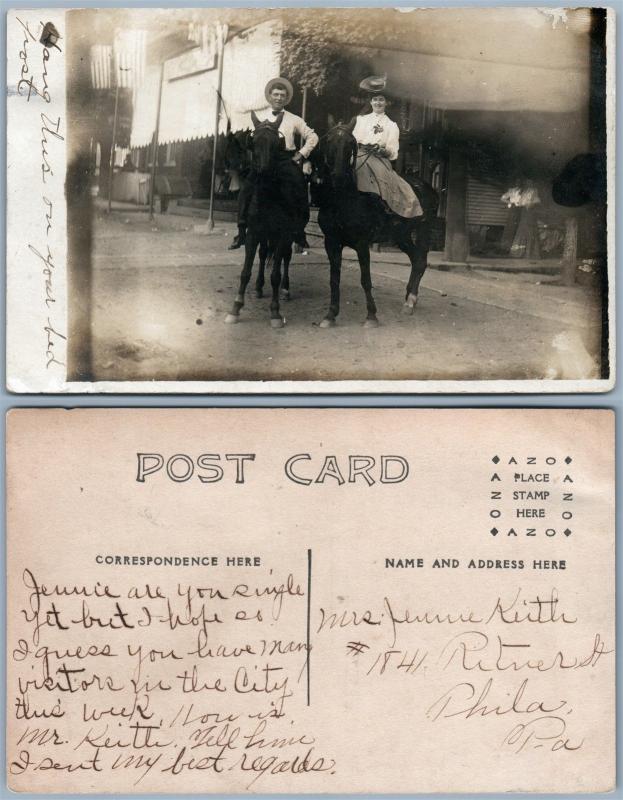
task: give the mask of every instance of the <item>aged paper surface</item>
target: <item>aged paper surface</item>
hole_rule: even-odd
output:
[[[614,414],[608,411],[574,410],[17,410],[8,418],[8,776],[12,790],[40,792],[257,792],[598,792],[615,787],[614,539]]]
[[[8,211],[7,216],[7,385],[11,392],[325,393],[330,392],[526,392],[605,391],[614,385],[614,11],[600,8],[222,9],[18,9],[7,14]],[[249,143],[254,114],[271,114],[266,86],[279,75],[292,87],[286,110],[305,119],[320,141],[302,146],[306,156],[296,203],[278,179],[270,186],[283,202],[258,206],[269,222],[309,202],[308,249],[294,253],[288,275],[269,254],[264,279],[259,271],[265,257],[235,244],[249,224],[253,179],[261,169]],[[386,175],[413,185],[423,212],[407,224],[387,214],[373,183],[354,201],[339,188],[354,185],[354,173],[335,174],[330,132],[367,114],[366,80],[386,75],[387,112],[374,137],[398,126],[396,148],[385,161]],[[355,149],[373,146],[355,127],[351,144]],[[276,175],[277,149],[266,174]],[[287,222],[279,225],[279,235],[290,236]],[[335,231],[351,231],[335,244]]]

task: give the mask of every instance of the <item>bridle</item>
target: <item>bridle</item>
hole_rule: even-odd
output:
[[[254,153],[255,155],[254,142],[254,137],[258,131],[270,131],[272,134],[277,136],[278,148],[281,149],[285,144],[285,135],[269,121],[263,121],[253,130],[249,134],[247,145],[248,150],[252,153],[252,162]],[[276,172],[277,168],[276,162],[273,166],[273,171]]]
[[[355,146],[352,151],[351,160],[349,165],[352,176],[356,183],[355,175],[368,161],[374,153],[372,146],[360,145],[355,141]],[[335,126],[328,131],[323,136],[319,138],[319,143],[333,133],[341,130],[349,133],[352,138],[352,130],[346,125],[342,123]],[[366,156],[357,165],[358,152],[359,146],[365,151],[367,150]],[[378,187],[381,196],[381,189],[375,174],[371,173]],[[323,163],[326,168],[329,166],[326,161],[326,158],[323,153]]]
[[[327,131],[324,135],[319,138],[319,144],[325,140],[333,134],[341,132],[346,133],[352,137],[352,131],[346,124],[340,123]],[[357,169],[355,166],[357,155],[357,144],[353,136],[354,147],[351,147],[351,155],[349,161],[349,167],[353,172]],[[326,155],[320,147],[319,152],[321,153],[324,166],[329,167],[326,157]]]

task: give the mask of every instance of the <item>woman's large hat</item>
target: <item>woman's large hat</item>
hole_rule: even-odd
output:
[[[387,82],[386,76],[369,76],[360,82],[359,88],[370,95],[381,94],[385,94]]]
[[[292,99],[294,92],[293,86],[289,80],[282,77],[274,78],[268,81],[265,88],[265,97],[270,103],[270,94],[273,88],[277,85],[283,86],[286,90],[287,94],[285,104],[289,104]]]
[[[359,92],[357,97],[352,97],[351,102],[369,108],[370,101],[376,95],[382,94],[385,98],[388,106],[391,106],[395,98],[387,92],[387,77],[384,75],[373,75],[362,80],[359,85]]]

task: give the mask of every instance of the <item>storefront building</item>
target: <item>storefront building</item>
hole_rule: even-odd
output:
[[[603,146],[590,135],[589,77],[591,66],[590,40],[586,33],[589,18],[575,29],[555,30],[535,23],[532,33],[534,47],[551,40],[547,64],[534,62],[530,40],[517,52],[474,53],[469,45],[446,41],[440,15],[430,13],[434,43],[426,54],[418,50],[353,47],[344,42],[338,77],[319,96],[298,86],[290,110],[301,114],[321,135],[333,124],[362,111],[355,94],[358,83],[366,74],[388,74],[388,89],[395,99],[388,113],[401,127],[401,147],[396,169],[405,176],[416,175],[431,183],[441,198],[432,243],[451,262],[466,262],[470,256],[556,259],[590,250],[590,217],[596,209],[574,209],[555,204],[551,191],[557,177],[573,157]],[[244,30],[229,28],[224,48],[220,114],[217,131],[215,113],[218,94],[217,52],[212,29],[207,24],[194,32],[195,46],[185,53],[147,62],[141,89],[135,93],[129,146],[117,152],[116,163],[120,170],[130,156],[132,167],[146,179],[151,171],[156,120],[159,115],[157,174],[185,179],[191,201],[200,204],[209,197],[215,132],[219,139],[216,154],[216,194],[222,204],[233,198],[238,185],[225,159],[225,133],[251,128],[250,112],[265,110],[264,86],[270,78],[282,73],[284,22],[279,16]],[[494,42],[496,26],[508,24],[508,15],[498,16],[493,8],[488,20]],[[482,25],[482,18],[460,11],[467,36],[471,24]],[[145,199],[145,191],[137,194],[137,203]]]

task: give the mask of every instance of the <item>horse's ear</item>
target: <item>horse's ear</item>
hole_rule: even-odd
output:
[[[251,117],[254,127],[255,128],[256,128],[260,125],[260,121],[254,111],[252,109],[251,113]]]
[[[284,112],[283,111],[278,114],[278,115],[272,123],[272,126],[277,130],[278,130],[280,126],[284,116]]]
[[[355,115],[351,120],[346,127],[347,130],[352,134],[357,122],[357,118]]]
[[[334,128],[336,124],[335,121],[335,117],[330,113],[329,112],[327,119],[327,124],[329,129],[330,129]]]

